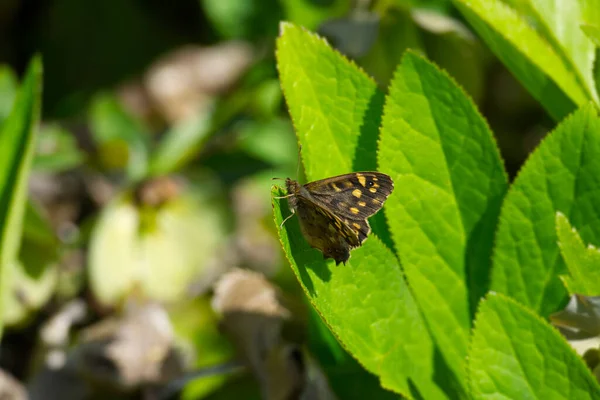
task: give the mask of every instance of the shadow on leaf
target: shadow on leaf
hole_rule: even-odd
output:
[[[280,236],[285,248],[289,246],[289,252],[293,260],[290,260],[293,269],[297,269],[297,274],[304,285],[312,297],[316,296],[315,288],[308,270],[312,270],[315,276],[324,282],[329,282],[331,278],[330,264],[334,264],[332,260],[327,261],[323,259],[322,253],[310,247],[301,233],[297,215],[287,220],[282,228]],[[274,204],[276,214],[276,223],[280,224],[284,219],[288,217],[291,213],[285,200],[275,200],[279,205]],[[283,191],[280,188],[278,196],[283,195]],[[289,244],[286,246],[286,240]]]

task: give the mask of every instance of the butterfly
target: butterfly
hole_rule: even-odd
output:
[[[378,172],[354,172],[308,183],[303,185],[289,178],[285,180],[287,195],[282,197],[287,198],[292,213],[282,224],[295,214],[297,215],[302,233],[310,246],[321,251],[325,259],[330,258],[334,259],[337,266],[341,263],[346,263],[350,256],[350,249],[361,246],[371,230],[367,218],[375,214],[382,208],[385,201],[394,189],[393,181],[388,175]]]

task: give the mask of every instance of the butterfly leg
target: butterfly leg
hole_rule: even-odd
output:
[[[282,196],[278,196],[272,197],[275,199],[281,199],[288,198],[294,195],[292,194],[287,194],[289,195]]]
[[[291,217],[295,215],[295,210],[292,210],[292,212],[289,216],[284,219],[280,225],[279,229],[281,230],[285,222],[291,218]]]

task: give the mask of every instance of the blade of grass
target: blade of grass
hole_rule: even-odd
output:
[[[33,158],[34,142],[36,129],[40,116],[41,106],[40,102],[41,92],[42,68],[41,58],[37,56],[31,61],[11,113],[0,130],[0,273],[1,279],[0,288],[6,288],[9,271],[9,264],[14,261],[17,254],[22,232],[22,223],[26,202],[27,195],[26,186]],[[5,289],[0,295],[0,300],[5,298]],[[4,307],[2,302],[0,310]]]

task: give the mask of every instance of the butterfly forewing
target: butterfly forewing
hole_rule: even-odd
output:
[[[367,218],[374,214],[382,208],[384,202],[393,190],[393,183],[391,179],[388,175],[377,172],[357,172],[325,179],[308,183],[304,186],[309,192],[317,204],[321,204],[336,210],[336,214],[344,219],[359,221]]]

